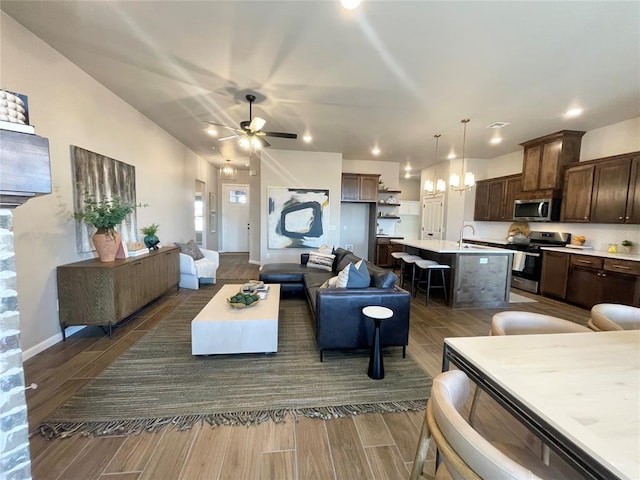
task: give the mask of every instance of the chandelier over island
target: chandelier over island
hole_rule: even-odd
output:
[[[472,189],[475,184],[475,178],[472,172],[465,171],[466,161],[465,151],[466,141],[466,133],[467,125],[470,121],[470,119],[462,119],[461,122],[464,126],[463,141],[462,151],[461,174],[452,174],[449,181],[451,190],[461,192]]]

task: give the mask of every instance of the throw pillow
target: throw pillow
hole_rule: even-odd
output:
[[[340,271],[338,275],[338,279],[336,284],[336,288],[347,288],[347,287],[349,276],[350,269],[352,265],[353,264],[349,263]]]
[[[325,281],[319,288],[336,288],[336,284],[338,279],[338,276],[334,276]]]
[[[185,243],[174,242],[174,245],[179,248],[181,253],[191,256],[195,260],[199,260],[205,258],[198,246],[194,240],[190,240]]]
[[[309,255],[309,259],[307,263],[307,267],[312,268],[320,269],[328,271],[332,271],[332,269],[334,258],[334,254],[328,254],[317,252],[311,252]]]
[[[392,288],[396,285],[397,277],[393,272],[389,271],[390,272],[385,272],[374,275],[374,283],[376,288]]]
[[[349,273],[347,288],[366,288],[370,286],[371,280],[370,275],[368,269],[364,260],[360,260],[359,262],[354,265],[352,263]]]

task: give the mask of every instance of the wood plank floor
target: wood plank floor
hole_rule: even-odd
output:
[[[279,424],[269,422],[253,427],[220,427],[198,426],[189,431],[179,432],[169,430],[132,436],[91,437],[75,436],[65,439],[47,440],[37,434],[30,438],[33,480],[98,479],[103,480],[232,480],[317,480],[408,479],[423,418],[422,412],[390,414],[373,414],[327,421],[303,418]],[[27,391],[30,428],[34,428],[54,410],[108,366],[163,318],[188,298],[192,291],[180,290],[169,293],[140,312],[109,339],[98,328],[87,328],[25,362],[26,384],[37,382],[39,389]],[[474,309],[452,310],[443,306],[438,297],[426,308],[423,297],[418,297],[412,303],[409,354],[433,378],[440,372],[443,341],[444,337],[486,335],[495,309]],[[518,444],[539,452],[540,442],[486,395],[481,395],[477,414],[477,427],[485,437]],[[510,309],[544,313],[586,324],[589,311],[518,291],[520,295],[535,297],[539,302],[511,304]],[[249,279],[258,277],[258,266],[248,264],[247,254],[222,254],[218,275],[220,279]],[[556,468],[555,480],[582,478],[552,454],[551,465]]]

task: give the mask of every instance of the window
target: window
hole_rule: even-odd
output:
[[[229,193],[229,203],[231,203],[246,204],[247,198],[247,194],[246,190],[230,190]]]

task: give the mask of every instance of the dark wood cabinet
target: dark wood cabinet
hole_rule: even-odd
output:
[[[341,200],[344,201],[367,202],[377,202],[379,175],[369,174],[354,174],[346,173],[342,175],[342,181]]]
[[[396,252],[403,251],[404,248],[403,245],[391,243],[389,238],[382,238],[378,237],[377,241],[376,250],[376,261],[375,263],[379,266],[384,267],[391,268],[394,264],[395,259],[391,255],[391,253]]]
[[[542,272],[540,290],[543,295],[550,296],[565,300],[567,287],[570,258],[570,254],[550,251],[543,251]]]
[[[591,207],[591,221],[597,223],[634,223],[632,216],[638,205],[637,190],[638,179],[637,174],[639,157],[627,157],[598,163],[595,168],[594,188]]]
[[[640,263],[636,262],[614,259],[604,259],[600,257],[594,257],[583,255],[571,255],[567,288],[566,300],[589,309],[597,303],[619,303],[629,305],[640,306]]]
[[[580,160],[581,139],[585,132],[564,130],[559,132],[535,139],[521,144],[524,148],[522,183],[522,191],[549,190],[550,196],[555,196],[555,193],[559,193],[563,186],[563,180],[564,166]]]
[[[476,182],[476,193],[474,211],[474,220],[479,221],[504,221],[513,219],[513,205],[514,201],[519,195],[521,191],[522,180],[522,176],[520,174],[511,176],[501,177]]]
[[[587,165],[572,166],[565,170],[563,196],[561,211],[561,220],[564,222],[589,222],[595,169],[595,164],[585,164]]]
[[[614,156],[573,165],[566,168],[563,195],[563,203],[561,221],[568,222],[616,223],[640,224],[640,151],[627,154]]]
[[[66,327],[73,325],[97,325],[109,328],[130,315],[178,284],[179,278],[179,251],[177,247],[164,247],[156,251],[143,256],[117,260],[113,262],[102,262],[98,259],[87,260],[57,267],[57,275],[59,310],[59,319],[63,334]]]

